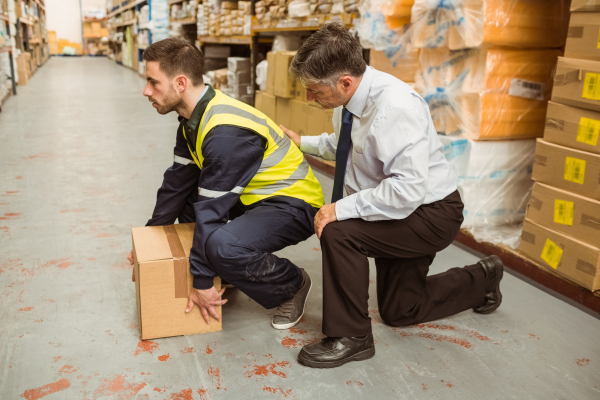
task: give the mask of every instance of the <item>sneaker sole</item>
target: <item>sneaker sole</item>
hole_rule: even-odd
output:
[[[301,351],[298,356],[298,361],[302,364],[314,368],[333,368],[338,367],[346,363],[353,361],[361,361],[369,359],[375,357],[375,347],[359,352],[352,356],[342,360],[330,361],[325,362],[313,361],[304,358]]]
[[[312,286],[312,280],[311,282],[303,305],[303,309],[302,313],[298,319],[294,322],[289,323],[285,324],[274,324],[272,321],[272,327],[279,330],[284,330],[289,329],[293,327],[298,324],[301,318],[303,317],[305,309],[306,302],[310,293]]]

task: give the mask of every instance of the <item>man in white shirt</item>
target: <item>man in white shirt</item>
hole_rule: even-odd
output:
[[[349,361],[365,360],[374,356],[375,350],[368,311],[369,257],[375,258],[377,270],[377,293],[380,316],[387,325],[404,326],[443,318],[471,308],[484,315],[498,308],[502,298],[499,287],[503,272],[502,261],[494,255],[472,265],[427,277],[429,268],[436,254],[454,241],[463,220],[463,204],[457,189],[457,180],[444,156],[426,102],[404,82],[367,66],[363,59],[361,45],[340,22],[326,25],[308,39],[295,56],[289,71],[307,88],[307,99],[329,109],[335,108],[333,120],[335,132],[314,137],[298,135],[282,127],[284,131],[303,152],[336,161],[336,167],[332,203],[323,206],[315,216],[315,232],[321,241],[323,258],[323,331],[325,338],[302,349],[298,357],[300,362],[311,367],[326,368],[339,366]]]

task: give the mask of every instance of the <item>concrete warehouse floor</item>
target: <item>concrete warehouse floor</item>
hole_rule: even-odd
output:
[[[171,165],[177,115],[159,116],[142,95],[144,80],[126,68],[102,58],[53,58],[6,104],[0,116],[0,316],[0,399],[17,399],[319,399],[600,399],[600,320],[507,273],[502,284],[504,303],[498,311],[485,317],[468,310],[448,319],[406,328],[390,328],[378,316],[374,284],[370,302],[377,353],[373,359],[329,370],[307,369],[295,360],[300,347],[320,337],[322,295],[320,247],[316,237],[280,253],[308,270],[314,283],[304,320],[292,331],[276,331],[269,325],[273,311],[263,309],[237,290],[228,291],[223,332],[140,342],[138,331],[135,290],[126,256],[131,247],[130,228],[144,225],[151,213],[164,170]],[[432,272],[473,263],[478,257],[453,244],[435,259]],[[329,198],[333,180],[317,173]]]

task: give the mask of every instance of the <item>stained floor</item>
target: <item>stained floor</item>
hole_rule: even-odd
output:
[[[370,303],[377,353],[374,359],[329,370],[315,370],[299,365],[295,358],[302,345],[320,337],[321,299],[320,247],[316,237],[280,253],[309,271],[314,283],[303,322],[290,331],[276,331],[269,326],[272,311],[264,310],[238,291],[227,292],[223,332],[139,342],[134,286],[126,256],[131,247],[130,228],[144,225],[151,213],[164,170],[171,164],[177,116],[159,116],[142,95],[144,80],[129,70],[103,58],[54,58],[39,70],[28,85],[6,103],[0,117],[0,399],[328,399],[600,399],[600,320],[507,273],[503,282],[504,303],[498,311],[485,317],[468,311],[441,321],[405,328],[391,328],[381,323],[372,284]],[[433,273],[474,262],[478,257],[454,245],[442,252],[432,266]],[[332,180],[318,173],[326,192],[330,192]]]

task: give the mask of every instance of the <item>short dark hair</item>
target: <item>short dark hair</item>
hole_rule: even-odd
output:
[[[167,76],[171,78],[177,75],[182,74],[190,78],[193,86],[199,86],[203,84],[204,62],[204,57],[202,52],[196,47],[183,38],[168,38],[152,44],[143,52],[143,60],[148,61],[155,61],[159,63],[159,67]]]
[[[299,79],[304,84],[325,84],[335,87],[341,75],[350,75],[356,77],[362,76],[366,69],[367,65],[363,58],[361,45],[358,39],[353,37],[343,23],[336,22],[327,24],[307,39],[298,51],[291,64],[289,71],[291,75]]]

